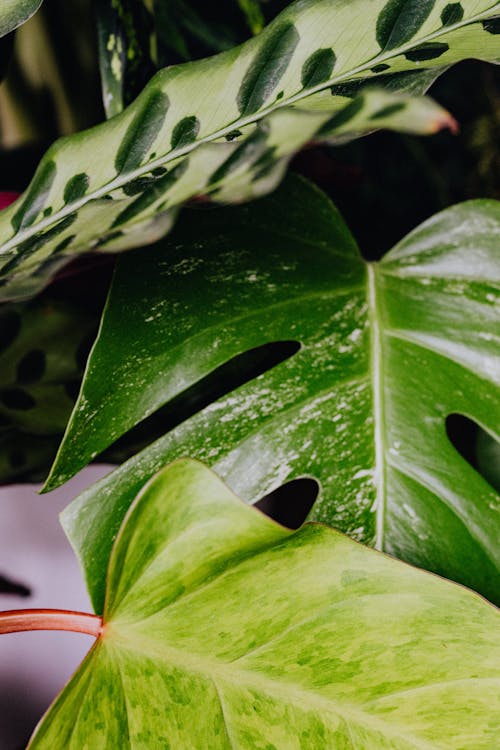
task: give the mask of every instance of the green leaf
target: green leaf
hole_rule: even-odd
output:
[[[2,0],[0,11],[0,38],[9,33],[27,21],[38,9],[42,5],[42,0]]]
[[[500,579],[499,496],[453,447],[446,436],[445,421],[449,413],[465,413],[496,435],[500,424],[498,320],[500,268],[497,240],[500,229],[500,204],[490,201],[469,202],[441,213],[413,232],[378,264],[365,264],[339,214],[322,193],[297,178],[288,180],[275,195],[243,208],[186,214],[170,241],[120,258],[98,338],[90,358],[82,390],[46,488],[63,483],[118,438],[166,403],[162,416],[165,435],[80,496],[63,515],[63,523],[81,561],[96,608],[102,607],[104,576],[113,539],[132,500],[149,477],[173,458],[191,455],[211,464],[239,494],[253,502],[285,482],[303,476],[314,476],[323,488],[309,518],[330,524],[358,540],[467,585],[498,601]],[[300,342],[300,351],[258,377],[246,360],[238,380],[225,387],[227,371],[218,369],[248,350],[282,341]]]
[[[477,436],[476,447],[477,463],[483,475],[500,494],[500,443],[496,440],[488,433],[480,429]]]
[[[395,48],[388,32],[387,1],[372,0],[368,14],[365,0],[302,0],[286,10],[257,37],[213,58],[168,68],[157,74],[128,110],[91,130],[56,142],[47,152],[25,197],[0,215],[0,291],[3,299],[32,295],[50,277],[50,268],[36,278],[35,272],[69,236],[75,235],[64,248],[63,259],[91,250],[107,252],[122,250],[154,241],[169,231],[179,206],[198,195],[223,202],[244,201],[270,191],[280,181],[290,156],[312,139],[350,138],[383,127],[425,134],[454,123],[446,113],[424,99],[411,103],[401,92],[421,93],[445,67],[471,56],[500,61],[495,18],[500,12],[500,3],[489,0],[464,0],[462,20],[444,24],[441,15],[449,5],[442,0],[426,5],[426,16],[415,12],[413,3],[404,3],[394,23],[396,38],[406,40]],[[182,163],[183,167],[175,178],[142,204],[134,204],[141,190]],[[75,201],[64,203],[67,182],[86,173],[89,189]],[[177,142],[173,133],[191,117],[198,123],[194,140]],[[384,15],[384,40],[377,39],[376,25]],[[376,80],[387,89],[384,93],[366,87]],[[131,148],[133,160],[123,168],[124,153]],[[117,216],[127,218],[117,226]]]
[[[108,573],[103,635],[43,720],[29,746],[29,750],[61,748],[177,748],[185,750],[325,749],[334,748],[492,750],[500,732],[500,624],[498,611],[471,592],[378,554],[321,525],[309,524],[293,534],[242,503],[216,476],[196,462],[181,460],[157,474],[135,501],[115,542]]]
[[[95,317],[84,310],[46,295],[30,303],[3,305],[0,309],[0,484],[16,481],[34,481],[44,477],[47,465],[52,461],[76,399],[87,354],[96,325]]]
[[[97,0],[95,7],[98,37],[99,61],[104,108],[108,117],[114,116],[122,111],[125,106],[133,100],[156,71],[156,66],[151,55],[151,45],[153,30],[153,18],[144,2],[135,0]]]
[[[158,0],[154,3],[142,0],[97,0],[96,7],[99,47],[99,56],[104,106],[108,117],[116,115],[138,95],[151,76],[161,67],[211,55],[231,48],[247,39],[249,30],[255,34],[263,30],[265,20],[259,2],[255,0],[219,0],[216,8],[201,1],[169,0]]]
[[[260,33],[264,27],[265,23],[265,19],[259,0],[238,0],[238,4],[244,14],[251,32],[254,34]]]

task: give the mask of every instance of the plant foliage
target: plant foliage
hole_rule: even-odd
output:
[[[422,92],[445,67],[475,54],[492,62],[500,59],[497,37],[500,3],[489,0],[470,0],[459,3],[386,0],[371,1],[368,19],[364,0],[346,3],[341,0],[303,0],[290,6],[261,33],[241,46],[209,59],[168,68],[156,75],[132,105],[120,115],[95,128],[57,142],[47,153],[25,195],[0,217],[0,278],[3,298],[26,296],[40,288],[69,257],[88,250],[117,251],[146,243],[167,232],[181,203],[200,195],[221,201],[242,201],[271,190],[281,178],[290,155],[312,139],[348,138],[381,126],[418,132],[433,132],[451,119],[422,99],[423,114],[416,116],[419,104],[403,97],[402,92]],[[389,90],[352,95],[374,80]]]
[[[129,747],[136,748],[171,747],[185,750],[279,748],[426,748],[491,750],[500,731],[499,612],[471,592],[375,553],[322,525],[308,524],[293,534],[242,503],[216,476],[194,461],[177,461],[154,478],[134,502],[115,541],[108,572],[103,634],[37,730],[28,749]]]
[[[42,0],[2,0],[0,11],[0,38],[8,34],[27,21],[38,9],[42,3]]]
[[[64,525],[83,564],[97,611],[102,605],[104,578],[111,546],[127,508],[149,476],[176,457],[191,455],[209,463],[243,496],[252,502],[287,481],[303,476],[314,476],[323,488],[310,516],[401,558],[461,582],[498,601],[500,566],[498,543],[500,499],[495,491],[457,452],[446,436],[446,417],[454,413],[467,414],[499,440],[500,411],[497,326],[500,285],[497,239],[500,228],[500,205],[493,201],[470,202],[451,208],[420,226],[376,264],[365,264],[338,212],[323,194],[300,179],[290,178],[274,195],[243,208],[188,213],[168,242],[120,258],[96,344],[90,357],[83,385],[47,487],[57,487],[137,424],[164,405],[157,417],[161,437],[83,494],[63,515]]]

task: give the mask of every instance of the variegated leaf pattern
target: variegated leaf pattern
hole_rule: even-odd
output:
[[[38,9],[44,0],[2,0],[0,7],[0,38],[9,33],[28,20]]]
[[[99,59],[104,107],[108,117],[116,115],[139,94],[148,78],[160,68],[170,65],[212,55],[234,47],[248,38],[251,31],[256,35],[266,24],[259,0],[218,0],[217,6],[191,0],[157,0],[153,3],[143,0],[98,0],[95,4],[99,42]]]
[[[154,32],[154,20],[145,2],[134,0],[96,0],[95,7],[98,37],[99,61],[104,109],[107,116],[111,117],[121,112],[126,104],[133,100],[157,69],[151,52],[157,47]]]
[[[320,524],[307,524],[294,534],[243,503],[213,474],[197,462],[184,460],[171,464],[152,479],[136,499],[117,536],[109,565],[102,634],[35,732],[28,750],[119,750],[366,750],[494,750],[500,733],[500,613],[474,593],[379,554]]]
[[[97,327],[96,317],[85,310],[53,297],[43,295],[31,302],[6,304],[0,307],[0,484],[16,481],[38,481],[43,478],[47,466],[53,458],[76,399],[87,356]]]
[[[25,195],[0,217],[0,280],[3,299],[32,294],[70,257],[86,250],[119,251],[149,242],[168,232],[180,204],[200,194],[221,201],[242,201],[271,190],[281,178],[288,157],[310,139],[351,136],[381,127],[404,128],[416,132],[431,132],[448,121],[443,112],[434,115],[424,124],[407,111],[408,102],[398,94],[370,92],[351,98],[360,87],[377,80],[394,91],[423,90],[444,67],[470,56],[493,61],[500,61],[499,26],[500,3],[489,0],[464,0],[458,4],[437,0],[372,0],[368,14],[365,0],[299,0],[275,19],[258,37],[213,58],[168,68],[156,75],[134,103],[120,115],[90,131],[60,140],[48,151]],[[33,277],[43,261],[45,274]]]

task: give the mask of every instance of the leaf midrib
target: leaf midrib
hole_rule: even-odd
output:
[[[382,336],[377,299],[376,265],[372,263],[367,263],[367,289],[368,311],[370,334],[370,368],[373,411],[374,443],[375,452],[374,479],[376,490],[376,534],[374,547],[379,550],[384,550],[384,538],[386,514],[386,452],[384,406],[383,357],[382,344]]]
[[[133,625],[120,629],[118,623],[111,622],[110,640],[114,641],[111,645],[121,658],[127,652],[137,655],[144,655],[174,666],[183,671],[198,674],[217,685],[217,693],[219,689],[217,678],[236,685],[255,689],[271,695],[278,694],[281,703],[285,697],[291,702],[301,706],[308,705],[316,711],[331,713],[345,720],[352,720],[384,735],[404,738],[413,742],[418,750],[441,750],[438,746],[430,744],[418,737],[408,734],[407,728],[389,724],[377,717],[349,703],[336,703],[333,699],[314,693],[311,688],[301,687],[282,679],[269,679],[263,672],[241,667],[241,660],[227,662],[201,654],[192,654],[136,632]],[[404,597],[412,598],[413,594],[393,594],[382,593],[364,595],[355,599],[381,598],[396,598],[399,606]],[[332,609],[348,606],[350,602],[348,600],[336,602],[315,615],[318,619]],[[130,644],[135,640],[139,641],[139,647],[135,650]],[[247,654],[243,654],[239,659],[244,659]],[[296,623],[298,627],[303,623]]]
[[[196,141],[138,168],[117,177],[93,192],[87,194],[78,201],[68,204],[44,219],[23,231],[17,232],[0,248],[0,256],[44,229],[53,225],[59,220],[76,211],[88,203],[101,197],[158,167],[160,167],[186,155],[205,144],[222,138],[233,131],[258,122],[271,113],[285,108],[314,94],[325,90],[334,85],[349,80],[358,74],[367,71],[375,64],[398,57],[414,47],[428,42],[459,29],[492,17],[492,11],[496,9],[500,10],[500,3],[492,5],[489,9],[458,23],[443,27],[432,33],[387,52],[379,54],[357,67],[343,74],[310,88],[302,90],[285,101],[282,100],[260,110],[254,114],[234,120],[228,125]]]

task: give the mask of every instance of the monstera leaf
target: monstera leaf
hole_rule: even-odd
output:
[[[338,213],[322,193],[297,177],[286,182],[275,195],[247,207],[187,213],[169,242],[121,258],[81,391],[47,487],[58,486],[161,405],[164,435],[82,495],[65,513],[62,521],[82,562],[97,610],[101,608],[105,573],[111,546],[127,508],[149,476],[174,458],[189,454],[211,464],[240,495],[253,502],[291,479],[313,476],[323,488],[309,517],[335,526],[358,540],[472,587],[497,600],[500,580],[499,539],[499,498],[491,486],[463,459],[446,437],[446,416],[465,413],[496,437],[500,423],[498,317],[500,269],[498,246],[500,204],[486,201],[472,202],[445,211],[414,231],[378,264],[365,264]]]
[[[0,11],[0,38],[9,33],[27,21],[38,9],[42,3],[42,0],[2,0]]]
[[[500,733],[500,623],[498,611],[471,592],[385,557],[321,525],[309,524],[293,534],[242,503],[216,476],[194,461],[177,461],[154,478],[134,502],[115,542],[109,566],[102,633],[87,658],[43,720],[29,746],[29,750],[61,748],[181,748],[185,750],[215,749],[296,748],[409,748],[491,750]]]
[[[89,250],[115,251],[141,245],[167,233],[179,204],[201,194],[225,202],[249,199],[272,189],[282,176],[289,156],[311,139],[346,138],[381,127],[429,133],[451,122],[447,115],[423,99],[424,115],[417,116],[419,102],[409,103],[400,92],[423,92],[445,66],[472,56],[498,62],[500,53],[497,35],[500,3],[489,0],[465,0],[461,4],[440,0],[372,0],[367,13],[366,0],[302,0],[290,6],[257,37],[214,58],[170,67],[157,74],[127,111],[92,130],[57,142],[46,154],[26,194],[0,217],[0,277],[3,299],[32,294],[70,255]],[[351,100],[354,92],[377,80],[390,91],[367,91]],[[44,275],[33,276],[43,261]]]
[[[45,295],[31,303],[3,305],[0,309],[0,484],[24,479],[32,481],[42,478],[47,465],[54,457],[77,395],[85,362],[95,329],[96,321],[94,316],[81,309]]]

